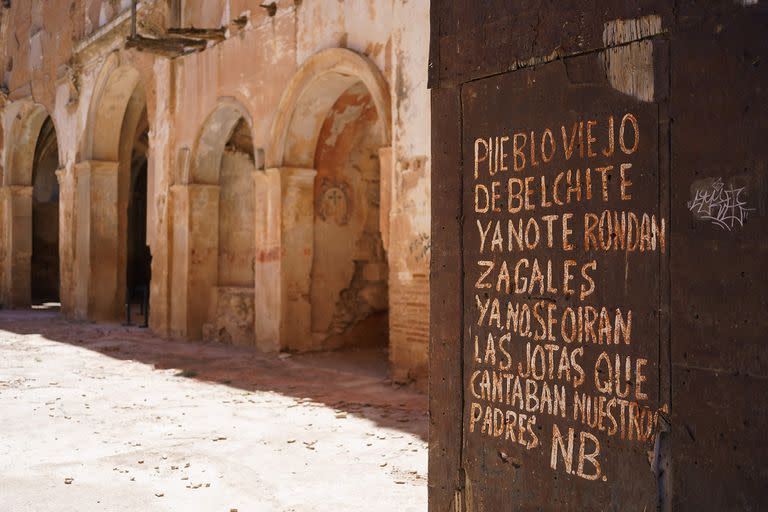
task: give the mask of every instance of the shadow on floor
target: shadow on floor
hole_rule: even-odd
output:
[[[176,369],[178,378],[190,378],[205,382],[222,384],[247,391],[270,391],[293,397],[300,401],[321,403],[343,412],[367,419],[381,426],[416,435],[427,441],[427,396],[412,389],[393,385],[387,378],[387,354],[384,348],[348,349],[338,351],[296,355],[268,355],[257,353],[250,349],[216,344],[173,341],[157,337],[146,329],[109,324],[97,324],[71,321],[63,318],[59,312],[37,309],[29,311],[10,310],[0,311],[0,330],[23,335],[38,334],[51,341],[69,344],[98,352],[115,359],[136,361],[151,365],[158,369]]]

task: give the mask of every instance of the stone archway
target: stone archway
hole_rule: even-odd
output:
[[[135,151],[139,126],[144,131],[148,130],[146,94],[138,71],[130,65],[121,65],[118,55],[112,54],[104,64],[97,80],[92,97],[81,152],[83,159],[75,165],[77,228],[76,233],[75,294],[75,313],[77,317],[100,321],[113,321],[123,318],[128,294],[126,286],[128,251],[128,210],[132,195],[132,163],[136,161]]]
[[[279,304],[280,316],[265,308],[257,312],[257,339],[262,346],[281,349],[310,350],[337,346],[344,342],[338,336],[371,313],[387,309],[385,244],[387,239],[391,166],[391,120],[389,90],[381,73],[370,60],[348,49],[330,49],[319,52],[304,63],[289,84],[281,100],[267,152],[268,169],[263,183],[257,185],[257,194],[277,205],[266,217],[278,219],[280,229],[266,228],[272,235],[257,243],[262,252],[257,262],[257,281],[265,282],[276,273],[279,278],[273,300],[263,300],[264,304]],[[363,282],[370,278],[383,284],[375,291]],[[369,303],[356,311],[356,304]]]
[[[2,264],[2,301],[12,307],[28,307],[32,302],[32,272],[39,269],[33,267],[33,255],[36,247],[38,257],[45,253],[40,262],[46,266],[53,265],[49,275],[40,277],[54,281],[43,283],[48,290],[53,290],[58,296],[59,280],[58,247],[58,182],[55,174],[59,165],[59,153],[54,123],[43,105],[25,102],[14,105],[16,121],[9,135],[10,150],[7,155],[2,191],[2,230],[6,233],[2,238],[5,242],[0,260]],[[40,214],[40,205],[54,205],[45,214],[52,218],[41,219],[39,224],[50,227],[48,236],[38,238],[36,245],[35,213]],[[45,248],[41,247],[42,238],[50,242]],[[40,181],[35,191],[35,181]]]
[[[385,79],[374,63],[365,57],[351,50],[339,48],[333,48],[321,51],[309,58],[296,73],[283,94],[271,132],[270,143],[267,149],[267,168],[290,167],[311,168],[314,161],[316,143],[326,114],[344,91],[356,84],[362,84],[371,97],[382,124],[381,147],[391,147],[391,110],[389,90]]]
[[[33,304],[45,306],[60,302],[60,281],[59,228],[60,228],[59,201],[60,194],[58,178],[56,173],[60,165],[57,134],[51,117],[47,117],[41,128],[35,151],[32,178],[32,229],[31,280],[31,298]]]
[[[174,230],[174,246],[177,256],[173,277],[175,293],[172,318],[174,334],[191,339],[215,339],[223,342],[253,345],[254,259],[254,175],[262,163],[257,162],[252,139],[252,121],[246,109],[233,98],[222,98],[203,124],[194,146],[187,176],[181,176],[178,184],[173,187],[175,225]]]

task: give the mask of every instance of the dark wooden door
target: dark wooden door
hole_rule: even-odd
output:
[[[654,510],[657,480],[652,462],[661,398],[659,394],[661,259],[667,247],[667,221],[660,207],[658,104],[623,95],[601,81],[574,81],[568,73],[593,63],[556,61],[539,67],[502,74],[466,84],[462,87],[463,151],[464,386],[462,463],[470,496],[478,510],[581,510],[597,504],[632,503],[622,510]]]
[[[430,510],[459,512],[549,510],[764,510],[768,504],[766,474],[768,411],[765,335],[768,330],[767,149],[757,141],[768,130],[766,8],[763,2],[638,1],[577,2],[432,0],[430,78],[432,101],[432,223],[430,379]]]

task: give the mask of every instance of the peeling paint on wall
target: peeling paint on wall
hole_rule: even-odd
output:
[[[646,102],[653,101],[654,95],[653,42],[646,39],[662,32],[661,17],[656,15],[652,15],[634,19],[625,19],[614,20],[604,24],[603,41],[607,48],[604,53],[605,68],[609,83],[616,89],[624,93]]]

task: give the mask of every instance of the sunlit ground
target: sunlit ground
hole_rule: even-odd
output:
[[[0,311],[0,487],[0,509],[17,511],[216,511],[426,511],[426,396],[388,383],[369,360],[382,354],[355,351],[336,355],[266,357],[231,347],[167,341],[152,336],[145,328],[64,322],[52,303],[24,312]]]

